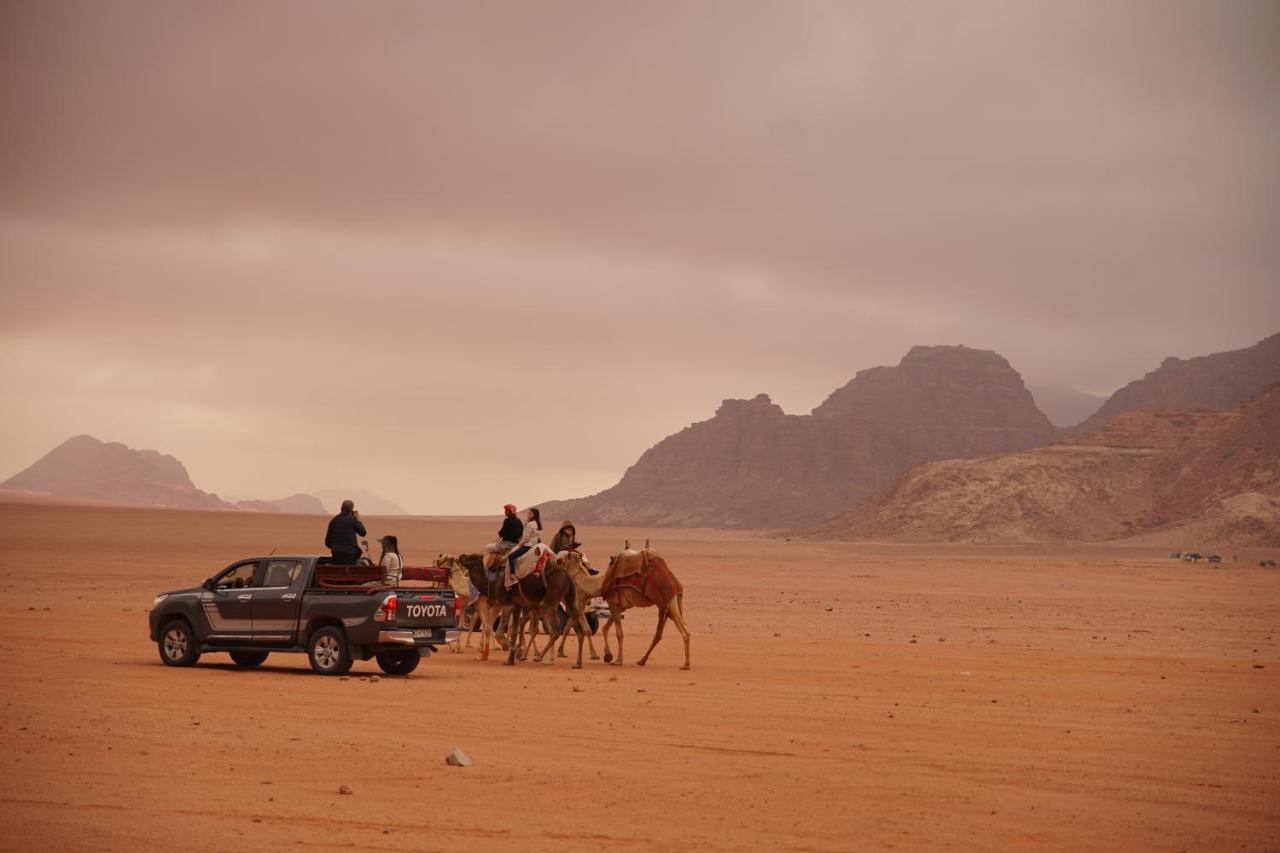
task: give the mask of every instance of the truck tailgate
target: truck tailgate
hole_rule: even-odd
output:
[[[454,608],[454,594],[452,590],[396,589],[397,604],[395,621],[387,623],[387,627],[406,629],[452,627],[457,623]]]

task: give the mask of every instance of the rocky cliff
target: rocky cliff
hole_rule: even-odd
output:
[[[916,466],[891,487],[864,504],[809,531],[814,537],[880,540],[974,542],[1094,542],[1141,537],[1191,546],[1280,545],[1280,429],[1280,382],[1231,412],[1200,411],[1133,411],[1115,417],[1099,431],[1042,448],[985,458],[937,461]]]
[[[579,522],[649,525],[773,528],[811,523],[851,505],[888,484],[910,466],[924,460],[1003,452],[1035,446],[1054,439],[1056,430],[1036,407],[1017,372],[999,354],[960,346],[914,347],[897,366],[863,370],[808,415],[787,415],[763,393],[750,400],[725,400],[712,419],[691,425],[647,450],[614,487],[589,498],[543,504],[545,518],[569,517]]]
[[[1097,431],[1118,414],[1138,410],[1207,409],[1227,411],[1258,394],[1269,384],[1280,380],[1280,334],[1275,334],[1250,347],[1188,359],[1166,358],[1158,368],[1115,392],[1097,411],[1071,432],[1079,434]]]
[[[47,494],[59,497],[137,505],[189,508],[226,509],[231,507],[215,495],[196,488],[182,463],[172,456],[161,454],[153,450],[136,450],[116,442],[104,443],[88,435],[80,435],[66,441],[26,469],[3,483],[0,488]]]

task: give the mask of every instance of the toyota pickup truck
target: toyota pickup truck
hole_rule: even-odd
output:
[[[156,643],[161,661],[168,666],[192,667],[204,652],[227,652],[239,667],[260,666],[272,652],[307,653],[313,671],[326,676],[347,673],[355,660],[375,659],[384,673],[407,676],[455,627],[454,594],[451,589],[390,587],[367,579],[378,575],[376,568],[361,569],[330,565],[329,557],[273,555],[239,560],[193,588],[157,594],[149,615],[150,639]]]

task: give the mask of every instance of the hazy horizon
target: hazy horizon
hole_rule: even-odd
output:
[[[789,413],[806,413],[861,369],[896,362],[914,345],[959,344],[1000,352],[1030,384],[1062,386],[1104,396],[1173,357],[1244,348],[1280,329],[1280,5],[1261,1],[1211,4],[984,2],[970,4],[822,3],[591,4],[11,2],[0,7],[0,112],[6,128],[0,178],[0,374],[13,402],[0,455],[2,480],[77,433],[177,456],[202,490],[267,499],[330,485],[368,489],[421,514],[492,514],[500,504],[581,496],[611,486],[646,447],[715,411],[720,399],[767,393]]]

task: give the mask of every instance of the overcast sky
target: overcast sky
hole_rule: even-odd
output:
[[[962,343],[1003,353],[1031,384],[1058,384],[1104,394],[1175,356],[1246,347],[1280,326],[1280,2],[653,2],[62,2],[0,3],[0,377],[8,394],[0,480],[78,432],[177,455],[201,488],[236,497],[271,497],[328,486],[366,487],[421,513],[495,512],[502,503],[582,495],[611,485],[648,445],[713,412],[722,398],[768,393],[789,412],[805,413],[862,367],[895,363],[914,344]]]

